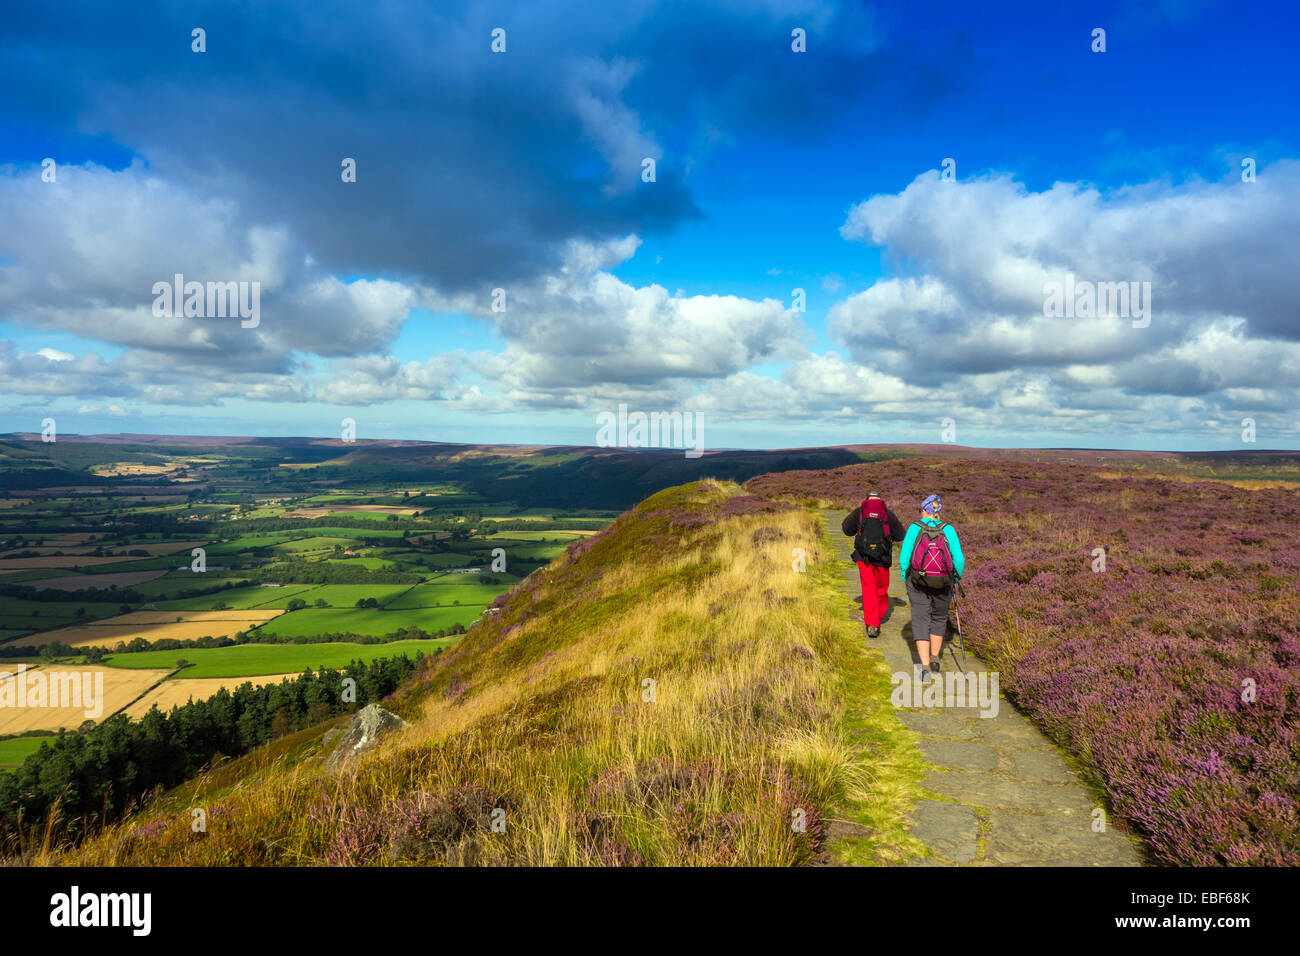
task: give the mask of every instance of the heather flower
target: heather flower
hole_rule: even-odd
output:
[[[957,526],[968,558],[961,620],[967,645],[1001,673],[1001,689],[1050,736],[1073,752],[1104,785],[1118,817],[1143,837],[1158,863],[1185,865],[1294,865],[1300,862],[1300,597],[1300,550],[1293,529],[1300,525],[1300,496],[1262,493],[1209,482],[1171,482],[1146,476],[1103,478],[1090,467],[1018,461],[908,459],[815,472],[800,471],[758,476],[745,484],[752,493],[806,500],[829,499],[845,510],[857,505],[868,482],[892,504],[935,492],[944,498],[943,517]],[[1106,570],[1092,571],[1093,549],[1105,548]]]

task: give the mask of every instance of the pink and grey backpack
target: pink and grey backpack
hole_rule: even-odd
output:
[[[955,580],[955,570],[944,529],[948,526],[943,521],[934,527],[917,522],[919,532],[912,552],[908,578],[913,584],[934,589],[941,589],[951,586]]]

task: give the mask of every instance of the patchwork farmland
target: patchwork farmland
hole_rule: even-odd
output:
[[[44,646],[61,644],[72,648],[95,647],[111,647],[121,643],[144,641],[151,644],[168,639],[180,641],[194,640],[204,636],[222,638],[268,621],[282,612],[250,610],[224,610],[204,612],[141,611],[114,616],[99,623],[62,628],[31,635],[24,639],[24,644],[38,649]]]
[[[372,475],[324,490],[317,485],[321,471],[310,452],[267,460],[262,453],[100,447],[72,442],[40,448],[49,459],[35,459],[18,443],[0,444],[0,672],[39,668],[93,675],[104,682],[102,712],[91,721],[78,709],[0,706],[0,774],[23,763],[53,731],[76,732],[118,714],[137,721],[156,706],[163,713],[249,684],[256,689],[313,672],[439,653],[484,618],[495,600],[572,543],[603,528],[614,512],[526,507],[490,499],[450,483],[390,482]],[[30,478],[34,459],[56,480],[43,484]],[[5,491],[6,478],[25,487]]]

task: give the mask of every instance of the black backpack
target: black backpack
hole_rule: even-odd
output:
[[[864,501],[860,511],[858,532],[855,538],[855,549],[866,563],[884,567],[891,563],[891,548],[886,525],[887,513],[884,503],[875,498],[878,506],[871,509],[873,513],[868,514],[868,501]]]

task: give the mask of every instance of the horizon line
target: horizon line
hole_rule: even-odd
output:
[[[88,441],[117,439],[125,443],[131,439],[173,439],[193,443],[197,440],[215,442],[298,441],[340,446],[355,445],[416,445],[556,449],[587,449],[603,452],[679,453],[681,448],[603,446],[567,443],[485,441],[479,442],[392,438],[358,438],[347,441],[337,437],[305,435],[216,435],[184,433],[119,432],[115,433],[60,433],[57,441]],[[1206,448],[1194,450],[1160,449],[1127,449],[1110,446],[976,445],[940,442],[851,442],[842,444],[768,447],[722,446],[704,450],[704,455],[721,452],[796,452],[839,449],[847,450],[896,448],[945,449],[979,451],[1112,452],[1129,454],[1182,455],[1229,453],[1262,454],[1298,454],[1300,448]],[[43,441],[40,432],[0,432],[0,441]]]

